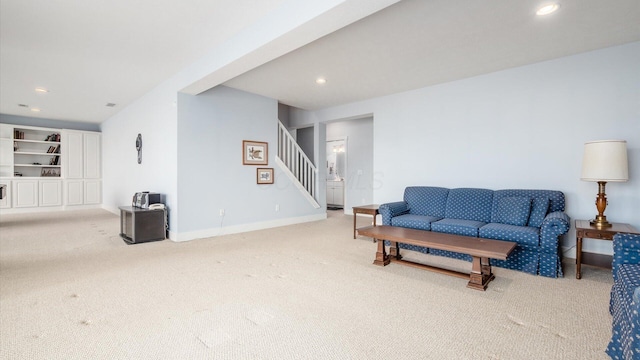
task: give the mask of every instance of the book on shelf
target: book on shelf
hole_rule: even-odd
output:
[[[48,137],[44,140],[46,141],[59,142],[60,140],[60,134],[58,133],[54,133],[47,136]]]
[[[23,131],[15,130],[14,131],[14,139],[24,139],[24,133]]]
[[[47,153],[60,153],[60,145],[56,145],[58,146],[50,146],[48,150],[47,149]]]

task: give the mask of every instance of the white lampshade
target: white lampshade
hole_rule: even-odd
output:
[[[588,181],[623,182],[628,180],[628,169],[626,141],[622,140],[603,140],[599,141],[585,142],[582,169],[581,180]]]

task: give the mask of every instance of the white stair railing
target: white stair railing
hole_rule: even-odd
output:
[[[316,200],[317,178],[317,169],[305,154],[290,134],[283,124],[279,120],[278,141],[278,157],[281,162],[288,170],[298,186],[316,208],[320,207]]]

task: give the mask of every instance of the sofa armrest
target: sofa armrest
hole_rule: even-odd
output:
[[[540,245],[543,251],[553,253],[558,251],[559,237],[560,236],[568,232],[570,228],[570,219],[568,215],[561,211],[558,211],[547,214],[542,223],[540,230]]]
[[[616,278],[618,267],[623,264],[640,264],[640,234],[630,234],[618,233],[613,236],[613,255],[612,270],[614,281]]]
[[[379,212],[382,218],[383,225],[391,225],[391,218],[404,214],[408,213],[409,210],[408,205],[405,201],[400,201],[398,202],[387,203],[379,205]]]

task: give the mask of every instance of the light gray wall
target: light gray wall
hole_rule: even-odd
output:
[[[52,119],[30,117],[5,114],[0,114],[0,123],[4,123],[11,124],[29,126],[43,127],[74,130],[89,131],[100,131],[100,124],[78,122],[72,121],[50,120]]]
[[[366,118],[334,122],[327,124],[326,128],[327,134],[327,141],[342,139],[347,139],[347,173],[345,177],[345,202],[344,207],[346,213],[352,213],[352,207],[355,206],[369,204],[373,203],[373,182],[374,178],[373,167],[373,118],[369,117]]]
[[[625,183],[611,183],[607,185],[608,206],[605,213],[610,221],[629,223],[640,229],[640,147],[640,42],[629,44],[548,61],[407,92],[310,112],[292,109],[291,125],[296,127],[373,113],[375,121],[374,134],[374,202],[379,203],[400,200],[405,187],[411,185],[429,185],[449,187],[461,187],[553,189],[563,191],[567,198],[566,211],[573,220],[594,218],[597,184],[580,180],[583,146],[586,141],[602,139],[625,139],[628,143],[629,172],[630,180]],[[611,243],[586,239],[585,251],[611,253]],[[573,228],[563,242],[571,257],[576,240]]]
[[[289,128],[289,111],[290,107],[284,104],[278,103],[278,119],[282,122],[285,127],[285,128]]]
[[[236,228],[257,223],[267,225],[283,219],[317,215],[323,212],[313,208],[274,162],[277,152],[278,106],[276,100],[220,86],[196,96],[178,94],[178,194],[180,213],[178,224],[181,233],[204,233],[220,229],[221,234],[227,226]],[[268,165],[260,166],[242,164],[242,140],[268,141]],[[256,168],[274,168],[275,185],[256,185]],[[220,209],[224,209],[225,215],[219,216]]]
[[[149,191],[161,193],[169,215],[169,229],[171,238],[174,240],[177,229],[178,204],[176,196],[177,160],[177,123],[176,90],[180,84],[176,79],[169,79],[101,124],[102,134],[103,206],[119,215],[118,206],[129,205],[133,194],[140,191]],[[143,135],[142,163],[138,165],[135,141],[138,133]]]
[[[312,125],[311,127],[301,128],[296,130],[296,140],[298,144],[305,154],[311,161],[315,165],[316,163],[314,159],[315,154],[314,149],[314,128]]]

